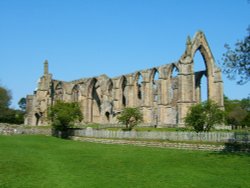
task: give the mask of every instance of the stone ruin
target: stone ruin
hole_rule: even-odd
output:
[[[188,37],[186,43],[186,50],[179,60],[173,63],[147,69],[113,78],[110,78],[104,74],[97,77],[85,78],[68,82],[54,79],[48,71],[48,61],[44,62],[44,72],[39,81],[37,90],[32,95],[28,95],[26,99],[27,103],[27,110],[25,122],[26,125],[48,125],[47,114],[48,107],[53,105],[57,100],[61,100],[69,102],[79,102],[84,119],[82,123],[117,124],[117,115],[126,107],[138,107],[141,111],[143,115],[143,125],[159,127],[169,126],[184,127],[184,119],[190,106],[201,102],[201,79],[204,75],[207,79],[207,94],[208,98],[214,101],[222,108],[224,107],[223,92],[223,83],[221,75],[221,70],[216,66],[214,58],[210,49],[204,33],[199,31],[195,35],[193,39]],[[194,72],[194,56],[198,50],[203,57],[206,69],[198,72]],[[178,74],[174,75],[175,70]]]

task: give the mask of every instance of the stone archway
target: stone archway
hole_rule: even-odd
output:
[[[120,110],[125,107],[127,106],[127,96],[126,92],[127,80],[125,76],[121,76],[118,82],[119,92],[118,96],[119,96],[120,105],[119,106]]]
[[[205,64],[206,70],[205,70],[207,78],[207,91],[208,99],[213,101],[223,108],[224,104],[223,95],[223,84],[221,78],[221,74],[220,69],[216,67],[214,59],[204,34],[201,32],[197,32],[192,40],[188,36],[186,44],[186,50],[180,59],[178,64],[180,68],[179,80],[179,84],[180,90],[179,88],[178,111],[178,115],[179,123],[184,125],[184,119],[187,113],[190,106],[198,102],[197,99],[198,97],[196,87],[197,89],[198,81],[196,84],[196,80],[194,69],[194,57],[197,52],[200,52]]]
[[[57,83],[56,88],[55,86],[54,99],[55,101],[59,100],[63,100],[63,94],[64,90],[63,92],[63,86],[62,82],[58,82],[60,83]]]
[[[134,80],[134,92],[133,97],[134,95],[133,100],[134,100],[133,105],[135,106],[139,106],[143,105],[144,91],[143,81],[143,77],[141,73],[139,72],[138,71],[135,75]]]
[[[36,122],[35,125],[37,126],[41,125],[42,121],[41,123],[42,113],[41,112],[37,112],[36,114],[35,112],[35,118]]]
[[[105,112],[105,115],[107,123],[111,122],[110,121],[110,113],[109,112]]]
[[[202,78],[205,77],[206,77],[207,80],[207,72],[205,71],[198,71],[200,72],[195,72],[195,98],[197,103],[199,103],[203,101],[202,99],[202,95],[201,97],[203,91],[202,90],[201,83],[202,85]]]
[[[79,85],[75,85],[72,90],[71,95],[71,100],[74,102],[78,102],[79,100],[80,93],[80,89]]]
[[[101,94],[100,85],[97,79],[96,78],[92,78],[89,82],[88,86],[87,93],[86,117],[86,121],[89,122],[93,122],[98,123],[100,122],[101,106]]]

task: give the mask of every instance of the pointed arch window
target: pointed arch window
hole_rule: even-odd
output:
[[[56,87],[55,90],[55,100],[63,100],[63,86],[61,82],[59,82]]]
[[[193,67],[195,74],[195,91],[196,101],[198,102],[202,102],[207,100],[208,98],[208,87],[207,70],[207,64],[200,50],[202,48],[198,48],[193,58],[194,62],[194,66]]]
[[[170,84],[169,93],[169,98],[171,103],[173,103],[176,97],[177,98],[176,94],[177,96],[178,82],[178,77],[179,71],[177,67],[173,64],[172,63],[172,68],[170,80],[171,86]]]
[[[123,75],[121,87],[122,91],[122,103],[123,107],[126,107],[127,103],[126,94],[126,89],[127,81],[125,77]]]
[[[138,73],[136,77],[137,77],[136,80],[136,93],[137,99],[142,100],[143,96],[142,88],[143,80],[141,73]]]
[[[78,102],[79,100],[80,89],[79,85],[75,85],[72,90],[72,101],[74,102]]]
[[[152,80],[153,90],[153,100],[154,102],[158,102],[159,90],[159,73],[157,69],[154,69]]]

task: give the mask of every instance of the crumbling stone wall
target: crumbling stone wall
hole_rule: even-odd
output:
[[[83,123],[89,123],[91,122],[103,124],[113,124],[117,123],[117,115],[126,107],[139,107],[143,115],[143,124],[154,126],[184,126],[184,119],[190,106],[197,103],[201,102],[200,81],[203,75],[207,77],[208,93],[208,99],[214,100],[222,109],[224,105],[223,96],[223,85],[220,68],[216,67],[214,59],[203,32],[197,32],[193,39],[187,38],[186,49],[184,53],[178,61],[172,63],[149,69],[143,70],[113,78],[109,78],[106,74],[91,78],[85,78],[68,82],[53,79],[48,70],[48,61],[44,62],[44,74],[40,79],[37,90],[32,95],[27,95],[27,115],[25,124],[32,125],[42,125],[47,124],[47,109],[58,100],[63,100],[69,102],[79,102],[84,116]],[[198,50],[203,57],[206,69],[198,72],[194,72],[194,55]],[[178,74],[174,75],[175,70]]]

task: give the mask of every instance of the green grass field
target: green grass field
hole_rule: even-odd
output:
[[[69,188],[74,187],[124,187],[128,188],[141,187],[150,187],[154,188],[163,187],[176,187],[180,188],[185,187],[215,188],[242,187],[246,188],[250,186],[250,156],[246,154],[228,154],[208,152],[179,150],[130,146],[114,145],[109,145],[78,142],[43,136],[0,136],[0,187],[42,187],[46,188],[51,187]]]

